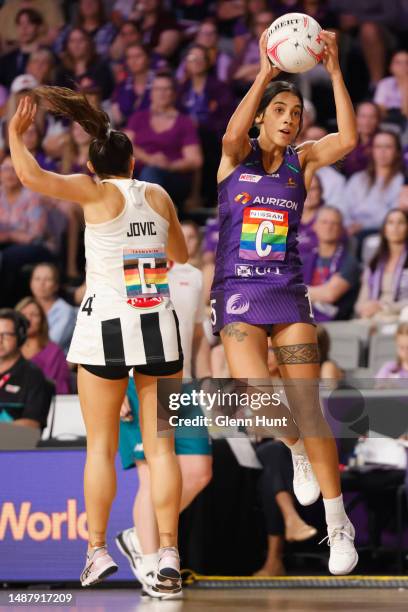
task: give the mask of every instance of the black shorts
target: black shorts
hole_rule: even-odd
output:
[[[105,366],[81,364],[82,367],[89,372],[99,377],[111,380],[118,380],[128,377],[129,371],[133,368],[135,372],[146,375],[157,377],[172,375],[183,369],[183,356],[179,359],[174,361],[165,362],[161,362],[157,364],[153,364],[130,366]]]

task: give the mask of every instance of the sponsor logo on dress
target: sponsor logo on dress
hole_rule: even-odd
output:
[[[239,181],[244,182],[249,182],[256,183],[260,181],[262,177],[262,175],[258,175],[245,173],[242,173],[239,177]]]
[[[235,265],[235,272],[236,276],[245,278],[247,277],[251,277],[253,274],[253,265],[249,264],[250,265],[236,264]]]
[[[295,180],[291,177],[289,177],[287,183],[286,182],[286,187],[292,187],[292,188],[297,186],[297,184]]]
[[[238,293],[239,294],[234,294],[227,300],[226,309],[227,314],[242,314],[246,313],[249,309],[250,303],[243,295]]]
[[[235,202],[238,202],[242,204],[246,204],[250,202],[252,200],[252,196],[246,192],[242,192],[242,193],[237,194],[234,199]]]
[[[235,275],[239,277],[245,278],[257,276],[263,276],[271,274],[276,275],[280,275],[281,273],[279,267],[270,266],[266,267],[261,266],[257,266],[253,264],[235,264]]]
[[[158,306],[163,300],[163,298],[155,296],[156,297],[144,297],[130,298],[127,300],[127,304],[134,308],[143,309],[152,308]]]
[[[269,205],[283,207],[289,209],[297,211],[298,207],[298,203],[294,201],[281,198],[277,198],[269,196],[256,196],[253,202],[255,204]]]

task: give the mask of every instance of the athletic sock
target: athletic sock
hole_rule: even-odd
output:
[[[150,572],[156,572],[158,563],[159,555],[158,557],[158,552],[154,553],[148,554],[143,554],[141,564],[144,574],[148,574]]]
[[[288,446],[288,447],[294,455],[295,454],[303,455],[307,456],[307,455],[303,440],[302,438],[299,438],[295,444]]]
[[[348,518],[344,508],[343,497],[341,493],[339,497],[328,499],[323,499],[325,511],[326,521],[327,525],[331,527],[339,527],[343,526],[348,522]]]

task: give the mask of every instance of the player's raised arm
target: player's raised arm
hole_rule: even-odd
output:
[[[272,65],[267,55],[267,30],[265,30],[262,35],[259,42],[260,54],[260,68],[253,84],[234,112],[227,126],[222,142],[222,152],[223,158],[221,162],[218,180],[220,181],[231,172],[232,168],[238,164],[248,153],[250,149],[248,131],[252,127],[261,98],[267,86],[272,79],[279,74],[280,70]]]
[[[331,77],[335,101],[338,132],[330,134],[315,142],[306,143],[300,146],[300,154],[304,149],[304,165],[306,173],[310,174],[320,167],[334,163],[354,149],[358,141],[358,135],[354,108],[345,84],[339,64],[337,40],[333,32],[321,31],[320,36],[326,44],[323,53],[323,62]]]
[[[61,175],[42,169],[24,144],[22,137],[24,133],[35,119],[36,106],[30,97],[24,97],[20,102],[16,111],[9,124],[9,140],[10,152],[16,174],[24,186],[37,192],[50,197],[73,201],[83,205],[95,199],[97,187],[88,175]]]

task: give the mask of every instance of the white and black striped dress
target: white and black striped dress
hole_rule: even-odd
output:
[[[73,363],[93,365],[128,366],[156,364],[179,360],[182,356],[177,317],[169,297],[166,251],[168,235],[168,222],[151,208],[145,198],[146,183],[131,179],[105,179],[117,187],[123,195],[125,202],[123,210],[115,219],[99,224],[86,223],[85,236],[86,270],[86,293],[81,304],[67,360]]]

